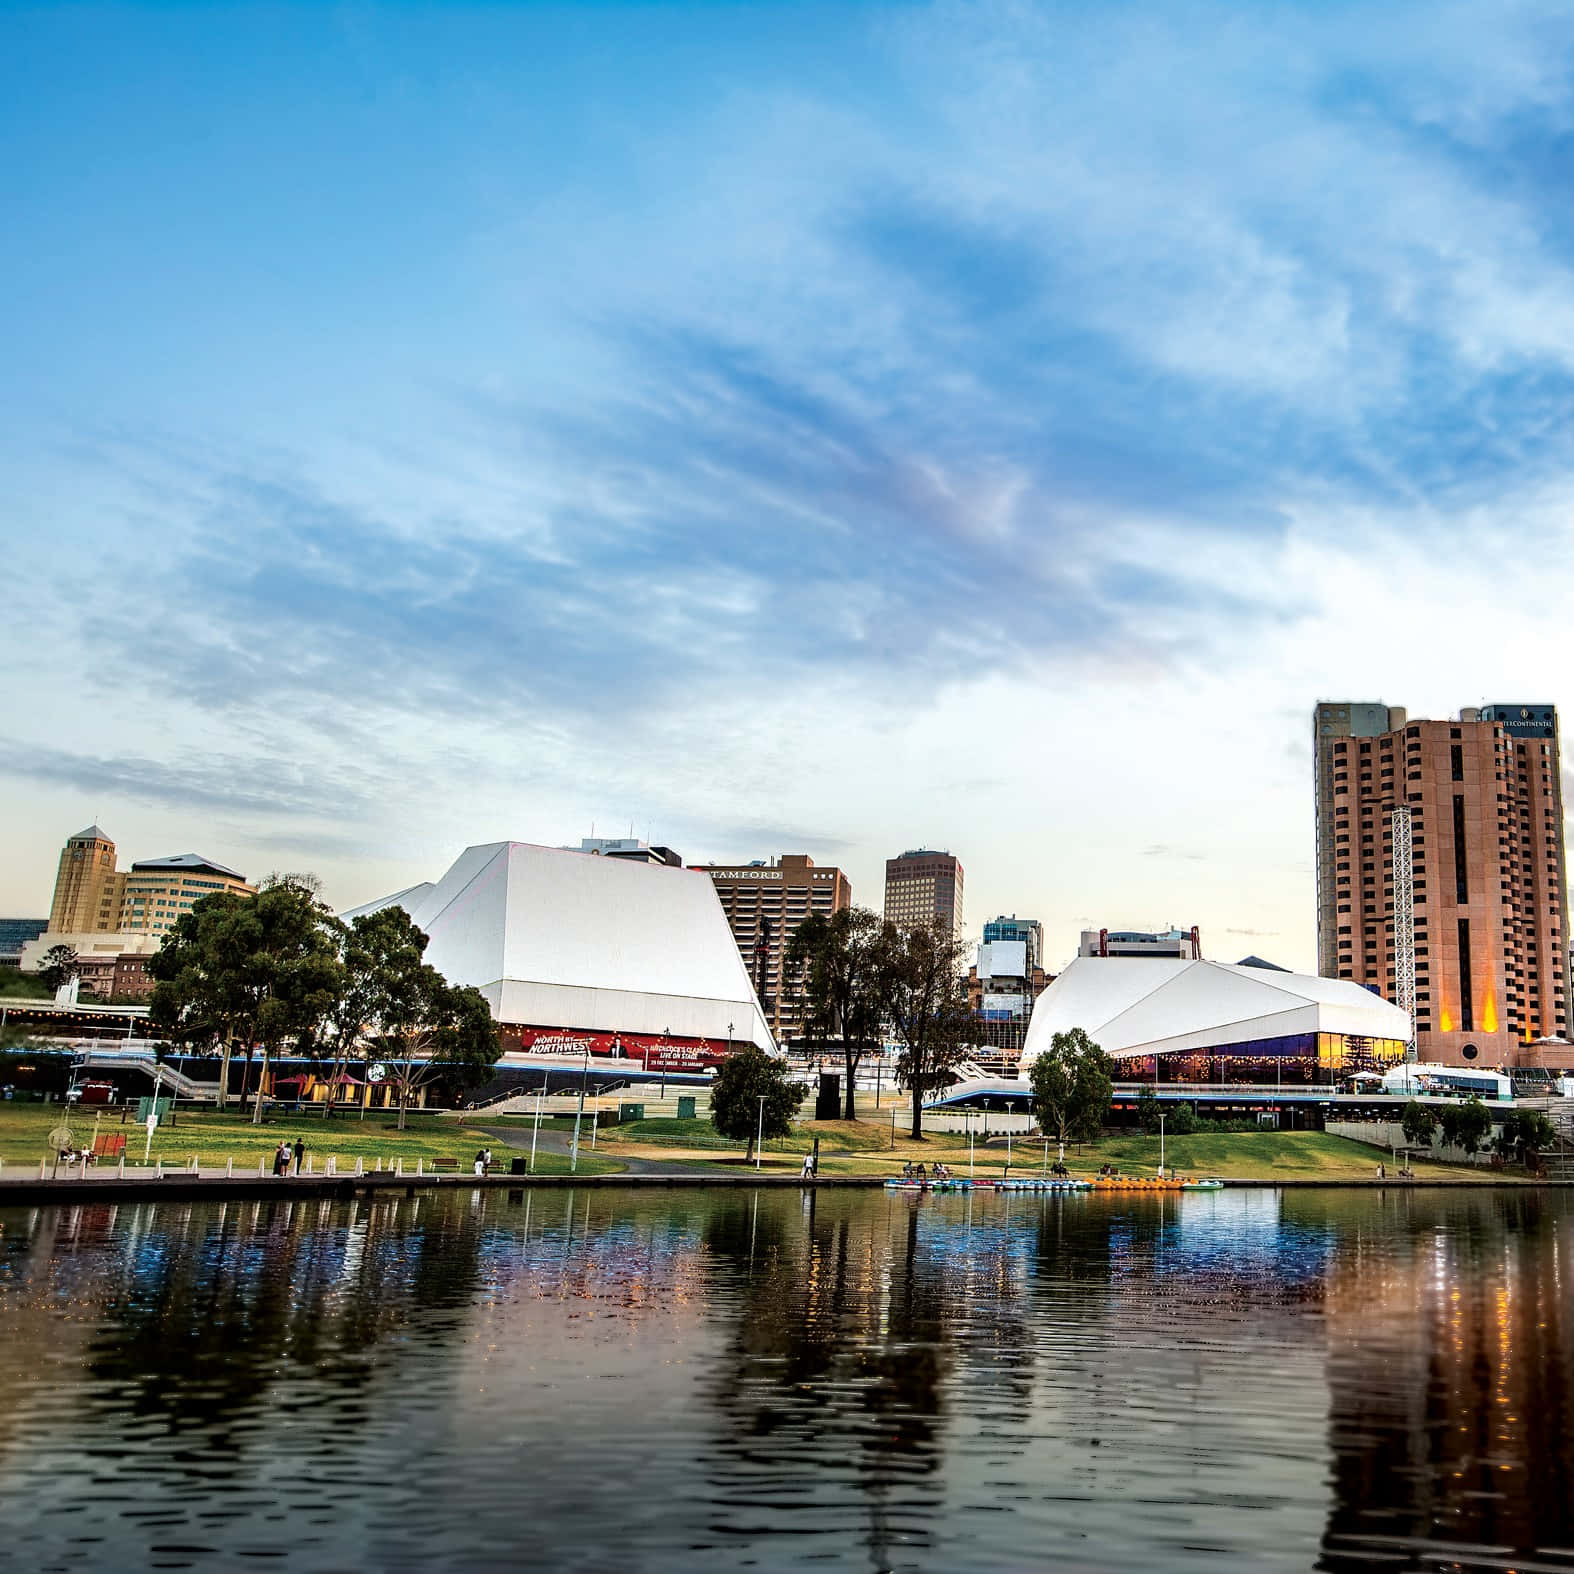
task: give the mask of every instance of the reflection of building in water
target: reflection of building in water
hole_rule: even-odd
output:
[[[1327,1301],[1333,1498],[1320,1566],[1329,1570],[1369,1569],[1375,1555],[1411,1555],[1440,1542],[1489,1545],[1509,1556],[1569,1544],[1571,1488],[1569,1437],[1574,1421],[1574,1323],[1560,1266],[1574,1246],[1574,1219],[1536,1195],[1477,1193],[1461,1197],[1409,1196],[1393,1201],[1402,1229],[1351,1233],[1331,1272]]]

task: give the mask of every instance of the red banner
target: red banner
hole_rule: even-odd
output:
[[[587,1051],[593,1062],[631,1061],[651,1071],[694,1072],[715,1068],[742,1039],[730,1044],[722,1040],[601,1032],[560,1028],[507,1026],[502,1029],[505,1052],[518,1051],[545,1058],[582,1061]]]

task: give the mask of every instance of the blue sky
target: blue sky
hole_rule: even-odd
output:
[[[1082,925],[1201,924],[1208,954],[1313,961],[1309,710],[1318,697],[1379,698],[1435,715],[1486,699],[1564,699],[1574,436],[1574,17],[1552,5],[991,5],[193,6],[0,8],[0,455],[10,576],[7,707],[0,723],[0,908],[43,912],[60,840],[95,817],[132,857],[195,849],[245,869],[315,867],[343,905],[436,873],[465,842],[647,831],[696,860],[808,851],[849,868],[858,898],[878,905],[881,859],[909,844],[949,845],[967,865],[969,921],[1012,910],[1044,917],[1058,962]]]

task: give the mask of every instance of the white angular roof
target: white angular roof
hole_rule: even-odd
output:
[[[1405,1041],[1411,1034],[1405,1011],[1351,981],[1198,960],[1136,957],[1078,958],[1071,962],[1035,1003],[1021,1059],[1024,1070],[1047,1047],[1053,1034],[1080,1026],[1114,1058],[1184,1052],[1295,1034],[1329,1032]]]
[[[346,919],[400,904],[430,937],[426,958],[452,982],[479,987],[500,1023],[751,1041],[769,1050],[773,1042],[711,878],[703,872],[515,842],[469,846],[435,885],[420,885],[340,915]]]

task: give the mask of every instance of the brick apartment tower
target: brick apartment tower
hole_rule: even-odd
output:
[[[775,1037],[779,1043],[802,1031],[802,1013],[797,997],[797,979],[783,974],[783,955],[801,923],[812,914],[828,915],[851,905],[851,885],[839,868],[818,868],[808,855],[784,855],[775,860],[724,866],[696,866],[712,878],[735,940]]]
[[[1557,716],[1552,705],[1499,704],[1463,710],[1456,721],[1409,721],[1404,710],[1373,703],[1319,703],[1314,713],[1319,971],[1325,976],[1355,980],[1393,1001],[1396,991],[1392,810],[1401,805],[1411,810],[1417,1056],[1422,1061],[1497,1066],[1525,1062],[1522,1043],[1568,1031],[1566,877]]]
[[[886,861],[885,869],[884,918],[900,925],[922,924],[937,919],[953,934],[960,934],[962,928],[964,872],[959,860],[947,852],[918,848]]]

